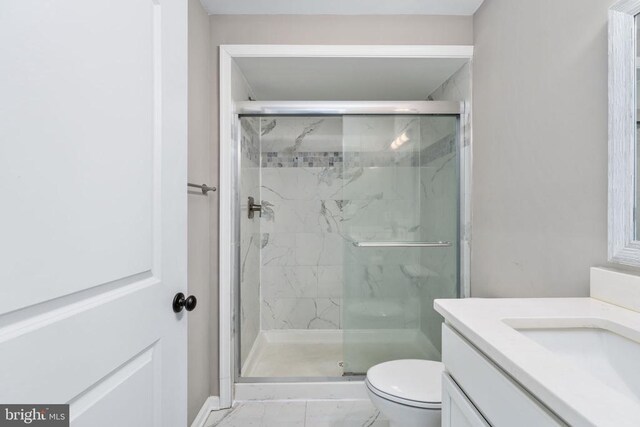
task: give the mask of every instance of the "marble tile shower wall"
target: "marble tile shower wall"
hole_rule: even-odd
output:
[[[452,146],[448,140],[425,146],[419,155],[408,155],[406,150],[392,151],[378,145],[374,151],[366,145],[361,147],[342,147],[342,118],[311,118],[306,120],[299,118],[273,118],[263,119],[261,164],[262,168],[311,167],[332,167],[348,169],[366,167],[381,167],[418,166],[451,152]],[[388,121],[383,121],[385,125],[385,137],[393,139],[394,135],[388,134],[390,129]],[[298,135],[282,135],[288,132],[302,132]],[[376,127],[363,126],[363,131],[370,130]],[[352,118],[357,127],[360,120]],[[388,145],[386,138],[383,142]],[[379,117],[372,119],[379,121]]]
[[[240,183],[241,221],[240,251],[241,255],[240,288],[241,300],[240,308],[241,336],[241,362],[244,363],[260,330],[260,320],[258,315],[260,307],[260,225],[258,221],[248,219],[246,201],[248,197],[252,196],[259,200],[260,191],[259,144],[259,121],[255,118],[242,118]]]
[[[410,267],[420,265],[420,260],[415,251],[407,250],[386,251],[357,249],[351,245],[351,240],[420,240],[422,229],[419,202],[416,197],[422,187],[429,184],[420,180],[421,169],[414,166],[429,163],[455,152],[454,137],[451,133],[430,138],[436,143],[410,144],[396,150],[389,150],[389,143],[404,130],[411,132],[414,141],[421,141],[421,121],[415,118],[389,118],[371,117],[350,121],[343,131],[342,118],[279,118],[263,119],[261,125],[262,142],[261,194],[264,213],[261,222],[261,329],[338,329],[343,327],[343,274],[348,274],[347,298],[356,313],[360,300],[384,298],[398,302],[403,313],[399,323],[388,327],[415,328],[419,327],[420,311],[415,275]],[[332,158],[333,165],[326,164],[316,165],[315,158]],[[347,315],[351,327],[358,327],[358,315]],[[370,313],[364,313],[363,321],[368,321]]]
[[[344,243],[342,233],[342,145],[342,124],[340,118],[262,118],[261,145],[262,155],[261,186],[263,210],[261,221],[261,329],[337,329],[341,328],[342,274],[342,250]]]

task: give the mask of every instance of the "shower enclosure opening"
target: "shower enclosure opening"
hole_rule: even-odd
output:
[[[417,102],[408,112],[378,111],[374,108],[285,110],[246,108],[239,112],[237,183],[237,281],[234,292],[236,304],[236,382],[361,379],[369,367],[384,361],[406,358],[440,360],[440,317],[433,309],[433,299],[460,297],[459,205],[460,181],[460,102]]]

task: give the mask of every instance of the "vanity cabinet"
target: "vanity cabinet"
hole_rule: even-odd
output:
[[[477,409],[447,373],[443,373],[442,383],[443,391],[442,398],[442,427],[469,427],[490,426]]]
[[[445,370],[443,377],[443,398],[442,427],[481,427],[486,426],[503,427],[553,427],[566,425],[528,392],[506,374],[494,363],[485,356],[463,336],[447,324],[443,324],[442,347]]]

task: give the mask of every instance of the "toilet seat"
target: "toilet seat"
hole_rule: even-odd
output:
[[[406,359],[387,362],[371,367],[367,373],[365,384],[372,393],[384,399],[407,406],[426,409],[441,409],[441,394],[442,374],[445,366],[440,362],[423,360]]]

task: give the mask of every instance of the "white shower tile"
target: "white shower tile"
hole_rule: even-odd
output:
[[[306,233],[320,233],[329,229],[335,229],[336,227],[335,221],[330,217],[328,223],[322,214],[322,201],[318,200],[298,200],[293,207],[300,219],[302,226],[295,232]]]
[[[296,265],[295,259],[296,259],[295,247],[296,239],[295,234],[291,233],[265,233],[262,238],[261,263],[263,267],[270,266],[291,266]]]
[[[351,243],[345,240],[342,235],[334,233],[328,233],[323,235],[324,239],[322,250],[320,254],[320,265],[328,266],[333,265],[343,265],[343,260],[344,246]]]
[[[315,310],[313,298],[263,298],[262,324],[262,328],[266,330],[271,329],[308,329],[309,322],[313,319]]]
[[[343,265],[335,265],[333,266],[319,266],[317,272],[318,283],[317,284],[317,297],[324,297],[341,298],[343,294]]]
[[[343,198],[349,200],[358,200],[376,198],[378,197],[391,198],[395,196],[393,175],[393,168],[383,167],[364,167],[345,173],[345,181],[343,189]]]
[[[393,172],[394,176],[393,181],[394,185],[392,186],[393,194],[393,199],[409,200],[415,204],[417,196],[420,190],[420,169],[416,167],[408,167],[396,167]]]
[[[313,297],[317,296],[317,290],[318,278],[317,267],[313,266],[271,266],[262,268],[261,280],[262,294],[263,298],[269,299],[280,298]]]
[[[298,186],[298,195],[300,200],[316,200],[336,198],[340,199],[343,181],[341,178],[342,174],[342,166],[335,166],[331,167],[308,167],[296,168],[297,172]]]
[[[342,119],[338,117],[286,117],[266,118],[261,122],[263,135],[261,140],[263,152],[281,152],[298,151],[302,152],[332,150],[341,151],[342,139]]]
[[[294,200],[278,200],[272,201],[263,200],[262,204],[270,211],[263,213],[261,221],[261,230],[264,232],[287,233],[300,232],[305,231],[305,221],[306,217],[305,212],[301,212],[298,208],[299,202]]]
[[[308,324],[308,329],[337,329],[341,328],[341,300],[337,298],[318,298],[314,300],[315,306],[315,316]]]
[[[337,220],[326,210],[324,201],[318,200],[312,200],[310,201],[298,201],[295,208],[300,214],[303,219],[304,227],[297,232],[310,233],[336,232],[339,225],[339,220]]]
[[[261,198],[272,202],[283,200],[296,200],[298,197],[299,189],[297,168],[261,168]]]
[[[324,235],[320,233],[297,233],[295,236],[295,261],[297,265],[311,265],[318,266],[320,263],[320,255],[323,249],[324,239]]]
[[[320,298],[275,298],[273,299],[263,299],[262,324],[263,329],[338,329],[340,325],[340,302],[338,299]]]
[[[317,266],[324,265],[341,265],[343,261],[343,251],[345,243],[345,239],[340,234],[334,233],[297,233],[295,236],[295,262],[299,265],[313,265]]]

